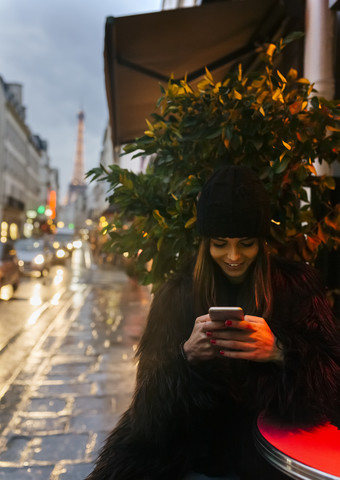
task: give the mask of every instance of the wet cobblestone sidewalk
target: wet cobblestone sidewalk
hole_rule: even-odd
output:
[[[91,284],[79,284],[32,352],[23,369],[2,400],[0,414],[2,430],[0,440],[0,480],[83,480],[93,468],[93,462],[102,443],[130,402],[135,380],[134,352],[144,326],[150,300],[149,289],[139,287],[120,271],[98,270],[93,273]]]

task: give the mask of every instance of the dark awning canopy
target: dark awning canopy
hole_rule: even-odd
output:
[[[149,14],[137,15],[116,18],[108,17],[106,22],[104,55],[105,63],[105,79],[113,142],[115,146],[131,142],[146,130],[146,118],[154,111],[156,102],[160,95],[159,83],[166,83],[172,74],[178,79],[186,76],[191,83],[198,83],[205,73],[206,65],[216,80],[220,80],[235,63],[252,61],[258,45],[280,33],[285,17],[285,10],[277,0],[235,0],[207,4],[197,7],[163,11]]]

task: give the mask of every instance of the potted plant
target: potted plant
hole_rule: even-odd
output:
[[[196,198],[204,182],[216,167],[224,163],[245,164],[256,171],[263,181],[271,199],[272,214],[271,245],[273,251],[294,258],[313,263],[321,249],[337,249],[340,243],[340,204],[332,204],[329,193],[336,187],[333,176],[317,175],[316,164],[323,161],[330,165],[339,160],[340,140],[340,102],[319,98],[309,80],[298,76],[297,71],[280,72],[275,66],[277,56],[295,35],[270,45],[263,51],[263,67],[260,71],[244,74],[240,65],[221,82],[215,82],[208,69],[204,80],[194,88],[184,79],[178,82],[170,78],[166,88],[161,87],[161,95],[143,136],[125,147],[125,152],[151,156],[146,173],[134,173],[113,164],[107,170],[103,166],[91,170],[88,175],[93,178],[108,181],[110,186],[109,199],[119,209],[113,221],[107,228],[109,247],[134,259],[135,273],[142,284],[152,284],[155,289],[167,277],[185,267],[195,254],[198,240],[195,228],[196,214]]]

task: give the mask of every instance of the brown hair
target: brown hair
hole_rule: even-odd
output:
[[[207,312],[210,306],[216,305],[216,289],[214,271],[214,261],[210,254],[210,238],[203,238],[200,245],[194,271],[194,295],[196,307],[199,312]],[[248,301],[254,311],[266,318],[271,314],[273,303],[272,287],[269,254],[267,250],[265,240],[259,237],[259,252],[254,262],[254,266],[252,274],[252,283],[254,286],[254,295],[249,295]]]

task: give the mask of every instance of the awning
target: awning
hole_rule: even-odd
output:
[[[114,146],[132,142],[147,129],[145,119],[154,111],[157,100],[161,95],[159,83],[166,84],[172,73],[177,80],[186,76],[191,83],[197,83],[205,75],[205,65],[209,68],[216,80],[220,80],[235,63],[252,61],[258,45],[280,33],[285,17],[285,10],[277,0],[234,0],[207,4],[196,7],[162,11],[154,13],[121,17],[108,17],[106,22],[104,52],[106,89]]]

